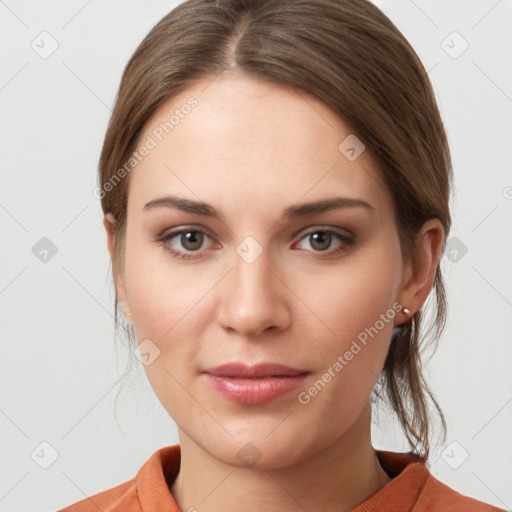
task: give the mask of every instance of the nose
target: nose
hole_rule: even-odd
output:
[[[225,329],[235,331],[246,337],[256,337],[265,331],[275,330],[280,331],[286,329],[290,324],[291,317],[289,303],[291,293],[285,284],[286,280],[269,260],[268,251],[264,251],[255,260],[250,262],[245,260],[237,254],[234,254],[233,263],[234,267],[223,280],[220,303],[219,322]]]

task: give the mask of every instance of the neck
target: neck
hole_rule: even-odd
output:
[[[368,403],[350,429],[328,446],[312,456],[282,468],[262,469],[229,465],[211,456],[179,429],[181,453],[181,461],[179,473],[171,487],[171,493],[182,511],[219,512],[259,512],[279,510],[285,512],[304,509],[310,512],[349,511],[369,498],[391,480],[381,466],[371,442],[371,411]]]

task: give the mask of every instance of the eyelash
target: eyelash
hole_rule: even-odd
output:
[[[184,228],[179,230],[173,231],[157,238],[157,242],[158,242],[177,259],[188,260],[195,259],[198,257],[193,254],[201,252],[199,250],[188,253],[171,248],[167,242],[180,235],[186,233],[202,233],[209,237],[209,235],[200,229],[190,228]],[[348,250],[355,242],[355,238],[348,237],[334,230],[320,228],[306,233],[299,239],[301,241],[309,236],[319,232],[333,235],[342,242],[341,248],[329,251],[311,251],[321,254],[327,254],[330,256],[334,256]]]

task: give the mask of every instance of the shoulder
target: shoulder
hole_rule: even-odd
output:
[[[142,512],[147,510],[163,512],[179,512],[179,508],[170,492],[170,485],[174,480],[178,472],[181,460],[181,453],[180,444],[158,448],[142,466],[135,477],[130,480],[110,489],[95,494],[58,511],[63,512]]]
[[[430,475],[430,477],[425,483],[418,497],[414,510],[420,512],[422,511],[441,510],[448,512],[499,512],[505,510],[464,495],[456,491]]]
[[[368,512],[378,510],[382,512],[435,512],[439,511],[448,512],[500,512],[504,510],[462,494],[449,487],[433,476],[423,461],[412,452],[404,453],[377,450],[379,461],[392,480],[368,500],[355,509],[355,512]]]
[[[86,498],[58,511],[59,512],[98,512],[99,509],[103,512],[110,512],[116,510],[123,510],[126,512],[138,512],[142,510],[138,499],[135,482],[135,478],[130,480],[112,488],[98,493]]]

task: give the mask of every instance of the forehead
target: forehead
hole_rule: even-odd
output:
[[[363,147],[347,125],[325,104],[302,91],[231,73],[202,80],[162,104],[146,124],[139,138],[138,152],[145,145],[150,149],[138,162],[130,176],[129,204],[140,209],[147,201],[165,193],[180,193],[189,198],[236,205],[238,198],[241,205],[250,200],[267,212],[275,205],[288,205],[302,198],[312,200],[330,195],[359,196],[372,201],[377,209],[390,208],[390,197],[369,151],[365,150],[355,159],[347,157],[346,148],[352,145],[358,153]]]

